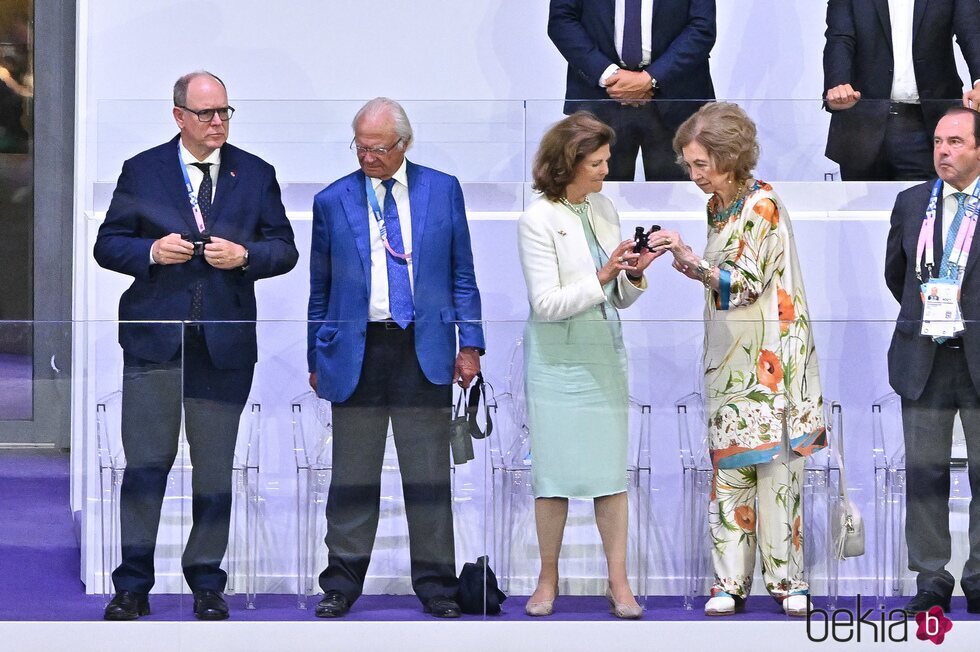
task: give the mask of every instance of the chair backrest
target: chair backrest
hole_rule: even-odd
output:
[[[121,429],[121,406],[122,392],[117,390],[98,399],[96,405],[96,445],[100,469],[125,469],[126,461],[122,446]]]
[[[249,397],[244,410],[235,449],[233,468],[237,470],[249,469],[254,470],[259,469],[261,435],[262,427],[262,403]]]
[[[332,462],[332,416],[329,402],[321,399],[311,390],[291,399],[291,422],[295,463],[298,469],[330,469]]]
[[[675,409],[678,420],[678,444],[682,468],[686,471],[710,471],[712,467],[707,440],[707,417],[705,405],[700,392],[692,392],[675,401]]]
[[[122,390],[116,390],[97,400],[95,416],[96,420],[96,446],[100,468],[120,470],[126,468],[126,459],[122,443],[121,427],[122,415]],[[234,454],[233,469],[257,469],[259,465],[262,404],[249,396],[241,421]],[[179,445],[183,450],[185,439],[181,438]],[[177,459],[185,459],[179,451]]]
[[[872,406],[873,446],[876,469],[905,470],[904,426],[901,409],[901,399],[894,391],[875,400]],[[954,419],[951,452],[951,468],[966,468],[967,452],[965,436],[961,420],[958,413]]]
[[[497,413],[499,417],[493,434],[488,440],[492,467],[499,469],[529,469],[530,442],[525,390],[523,338],[518,338],[513,345],[508,361],[506,373],[502,385],[503,391],[497,395]]]

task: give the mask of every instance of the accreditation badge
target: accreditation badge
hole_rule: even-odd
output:
[[[923,312],[921,335],[931,337],[954,337],[965,330],[959,303],[960,285],[955,279],[937,278],[922,284],[921,288],[924,307]]]

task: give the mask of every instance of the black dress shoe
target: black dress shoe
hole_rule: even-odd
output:
[[[461,610],[459,605],[455,600],[448,598],[437,597],[429,600],[424,607],[424,611],[431,614],[435,617],[440,618],[459,618],[461,614]]]
[[[912,614],[927,611],[934,606],[939,606],[943,609],[944,613],[949,613],[950,609],[950,598],[932,591],[926,590],[919,590],[908,603],[903,610],[907,613]]]
[[[328,591],[316,606],[315,612],[315,616],[319,618],[338,618],[347,614],[351,607],[351,603],[349,599],[341,593],[337,591]]]
[[[104,620],[118,621],[135,620],[142,616],[151,614],[147,595],[123,590],[117,591],[112,599],[104,609]]]
[[[194,612],[196,617],[200,620],[223,620],[229,618],[229,611],[228,606],[221,592],[209,589],[194,591]]]

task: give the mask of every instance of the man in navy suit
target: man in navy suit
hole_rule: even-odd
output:
[[[196,617],[212,621],[229,617],[222,593],[228,576],[220,567],[229,535],[232,466],[239,420],[250,390],[257,355],[254,281],[288,272],[299,258],[272,165],[225,142],[232,113],[223,82],[212,74],[201,71],[182,76],[174,85],[174,115],[180,135],[125,162],[94,249],[95,260],[103,267],[135,278],[119,300],[119,341],[123,348],[122,437],[127,463],[121,488],[120,515],[122,561],[112,574],[116,593],[104,612],[106,620],[132,620],[149,613],[148,594],[154,582],[153,556],[167,477],[176,457],[182,409],[193,469],[193,524],[182,559],[183,574],[193,592]]]
[[[980,280],[976,277],[980,248],[980,236],[975,235],[964,255],[955,255],[947,246],[976,219],[976,189],[980,172],[980,114],[964,107],[953,107],[938,122],[934,137],[934,166],[938,178],[899,193],[892,212],[885,264],[885,283],[901,306],[888,355],[889,381],[902,400],[906,469],[906,530],[909,569],[917,573],[917,592],[905,610],[914,613],[939,605],[948,613],[955,580],[946,567],[950,560],[949,504],[951,447],[954,416],[959,412],[966,438],[968,453],[968,475],[972,494],[969,524],[970,552],[960,580],[970,613],[980,613],[980,321]],[[938,276],[957,282],[965,330],[949,337],[932,337],[921,334],[924,311],[922,283]],[[933,192],[937,198],[932,236],[934,266],[930,270],[919,244]]]
[[[966,106],[980,110],[980,2],[976,0],[920,0],[897,2],[886,0],[828,0],[826,42],[823,56],[825,108],[832,113],[825,155],[839,164],[843,180],[871,181],[888,180],[923,180],[932,176],[932,136],[937,123],[946,108],[961,101]],[[953,48],[954,34],[967,63],[973,87],[965,92],[957,71]]]
[[[676,164],[672,141],[675,129],[707,100],[715,98],[709,67],[709,55],[716,37],[715,0],[551,0],[548,27],[549,36],[568,63],[565,114],[584,109],[592,112],[612,127],[616,133],[607,181],[630,181],[634,180],[637,152],[642,151],[645,180],[687,180],[683,170]]]
[[[354,138],[350,147],[356,152],[361,169],[338,180],[317,194],[314,200],[310,272],[308,359],[311,386],[332,405],[333,441],[332,474],[326,510],[328,565],[318,578],[325,595],[316,608],[316,617],[342,617],[361,594],[378,525],[381,470],[390,420],[397,451],[409,530],[412,586],[427,612],[439,617],[459,617],[450,487],[449,430],[452,381],[466,388],[479,371],[484,345],[480,297],[476,283],[462,191],[455,177],[407,161],[404,154],[414,140],[411,126],[402,106],[388,98],[377,98],[364,105],[353,119]]]

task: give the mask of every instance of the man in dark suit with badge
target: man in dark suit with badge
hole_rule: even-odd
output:
[[[937,178],[899,193],[892,213],[885,265],[885,283],[901,306],[888,355],[889,380],[902,402],[906,466],[906,533],[910,571],[917,573],[917,592],[905,609],[912,614],[938,605],[948,612],[955,579],[946,568],[951,556],[948,507],[953,420],[959,412],[967,442],[969,480],[972,494],[969,525],[970,553],[960,579],[970,613],[980,613],[980,321],[980,278],[977,270],[980,254],[976,226],[980,192],[977,187],[980,170],[980,114],[963,107],[953,107],[938,121],[933,140],[933,157]],[[949,320],[943,312],[929,318],[934,308],[923,299],[935,291],[955,299],[958,293],[959,308]]]
[[[299,258],[272,165],[227,143],[229,121],[233,115],[222,80],[201,70],[181,77],[175,84],[173,114],[180,132],[176,137],[125,162],[93,252],[101,267],[134,277],[132,285],[121,295],[119,340],[123,349],[122,440],[127,462],[120,497],[121,564],[111,574],[116,593],[103,612],[106,620],[133,620],[150,613],[148,594],[154,583],[154,552],[167,476],[176,458],[182,413],[192,463],[193,523],[182,558],[183,574],[194,595],[194,613],[201,620],[219,620],[229,617],[223,593],[228,575],[219,567],[228,543],[233,459],[240,417],[250,391],[257,354],[254,281],[288,272]]]

